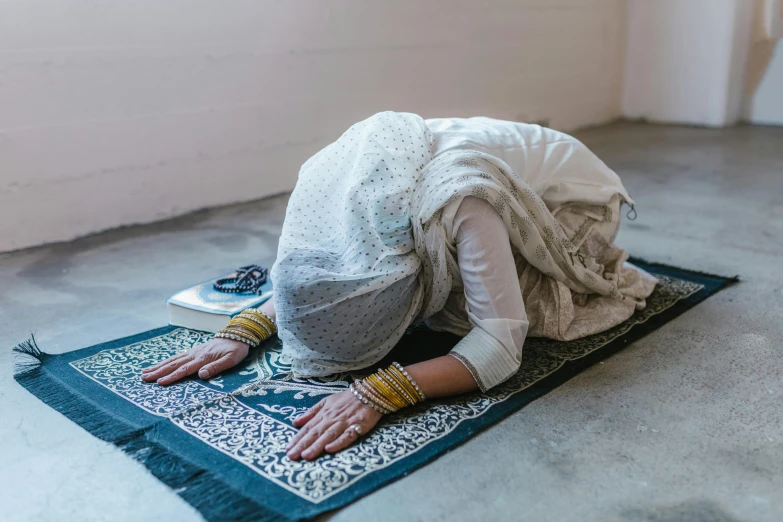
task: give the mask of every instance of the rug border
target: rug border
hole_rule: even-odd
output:
[[[168,419],[145,413],[153,418],[148,425],[136,424],[114,415],[100,407],[84,395],[65,386],[47,367],[55,356],[65,365],[78,356],[140,341],[170,332],[179,327],[168,326],[57,355],[40,353],[39,366],[13,376],[18,382],[45,403],[102,440],[112,443],[143,464],[155,476],[195,508],[208,520],[227,520],[242,522],[253,520],[290,522],[310,519],[329,511],[343,507],[403,477],[438,457],[455,449],[468,441],[476,434],[494,425],[509,415],[556,388],[596,363],[609,357],[740,279],[714,275],[631,258],[630,262],[643,269],[703,284],[704,288],[677,302],[666,310],[633,327],[624,335],[583,357],[569,361],[549,375],[506,400],[492,406],[481,418],[452,433],[427,451],[420,451],[388,467],[386,476],[370,481],[352,495],[347,492],[335,496],[334,500],[313,505],[313,509],[303,510],[292,516],[275,511],[272,507],[260,504],[206,469],[165,447],[156,440]]]
[[[169,421],[128,404],[150,420],[150,424],[141,426],[122,417],[113,415],[105,407],[101,407],[79,390],[66,386],[50,370],[51,363],[61,357],[59,364],[68,365],[76,353],[95,352],[141,341],[164,334],[179,328],[175,326],[167,326],[61,354],[40,353],[40,364],[30,370],[13,375],[15,380],[43,402],[75,423],[97,438],[115,445],[126,454],[146,467],[152,474],[197,510],[206,520],[240,522],[297,522],[304,518],[293,518],[278,512],[268,506],[258,503],[199,465],[159,443],[156,436],[161,424]]]
[[[367,492],[357,492],[356,496],[334,508],[339,509],[369,494],[402,478],[441,456],[454,450],[482,431],[493,426],[510,415],[550,392],[600,361],[608,358],[622,350],[629,345],[676,318],[727,287],[740,281],[739,276],[728,277],[690,270],[659,263],[647,262],[638,258],[632,258],[628,261],[643,269],[652,269],[654,273],[684,279],[702,284],[703,288],[687,297],[679,300],[664,311],[649,318],[646,322],[635,325],[624,335],[580,358],[568,361],[554,372],[506,400],[491,406],[481,418],[481,426],[474,426],[472,422],[456,430],[443,439],[446,447],[416,452],[404,461],[396,463],[388,468],[394,476],[378,481],[379,485]],[[405,469],[405,473],[395,473],[398,466]],[[329,510],[324,510],[317,514],[322,514]]]

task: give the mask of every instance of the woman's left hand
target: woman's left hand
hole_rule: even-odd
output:
[[[362,434],[368,434],[381,418],[382,414],[358,400],[351,391],[346,390],[329,396],[323,399],[293,422],[294,426],[301,429],[287,446],[287,456],[294,461],[303,458],[308,461],[317,458],[324,450],[330,453],[335,453],[347,447],[357,440],[361,436],[352,426],[357,425]]]

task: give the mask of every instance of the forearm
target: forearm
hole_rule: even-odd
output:
[[[443,356],[407,366],[406,370],[417,383],[427,398],[435,398],[459,394],[477,390],[478,386],[468,370],[459,360],[450,356]]]
[[[406,369],[414,380],[418,383],[421,389],[428,398],[449,396],[476,390],[478,386],[468,370],[460,361],[450,356],[444,356],[407,366]],[[273,297],[257,308],[276,321]]]

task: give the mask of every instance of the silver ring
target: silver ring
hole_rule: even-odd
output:
[[[356,424],[352,424],[348,429],[351,430],[351,429],[355,431],[359,437],[363,435],[363,431],[360,425]]]

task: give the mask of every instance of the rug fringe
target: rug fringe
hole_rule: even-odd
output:
[[[144,465],[153,475],[171,488],[180,496],[197,509],[206,520],[212,521],[249,522],[293,522],[300,519],[283,515],[257,503],[215,476],[210,472],[173,453],[151,440],[150,434],[154,430],[154,426],[149,429],[141,431],[138,436],[115,442],[124,452]]]
[[[42,363],[44,359],[48,354],[44,353],[38,346],[33,332],[29,339],[15,346],[12,350],[14,354],[14,377],[38,369]]]
[[[16,381],[46,404],[67,417],[98,438],[114,445],[146,467],[150,472],[193,506],[209,521],[244,522],[296,522],[306,517],[286,516],[258,503],[225,483],[223,478],[214,474],[156,442],[155,431],[161,423],[167,423],[167,419],[160,419],[157,423],[143,427],[129,423],[100,405],[92,398],[75,391],[49,371],[42,364],[49,355],[41,351],[32,336],[30,340],[19,345],[13,351],[28,359],[24,370],[13,375]]]

